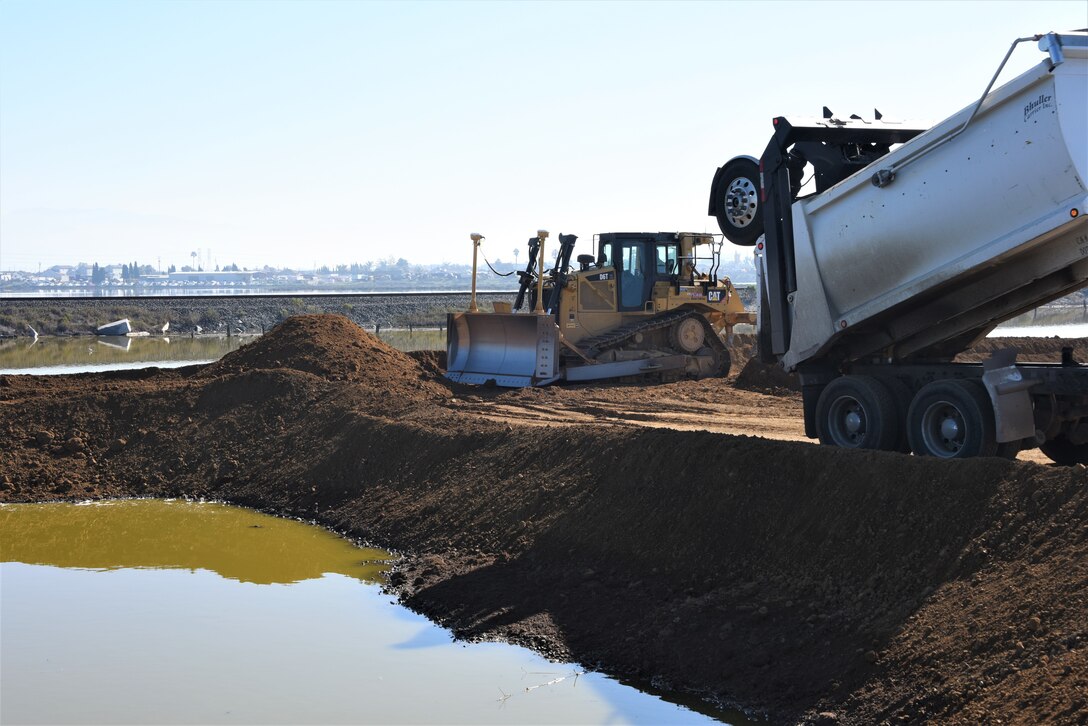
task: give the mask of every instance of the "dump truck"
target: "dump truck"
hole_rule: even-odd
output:
[[[665,379],[681,377],[701,378],[728,375],[731,363],[728,345],[735,324],[754,323],[754,313],[747,312],[730,278],[718,275],[722,242],[719,235],[688,233],[608,233],[595,236],[597,255],[578,255],[576,270],[570,262],[578,236],[560,234],[554,265],[546,272],[543,261],[548,232],[542,229],[529,241],[527,268],[518,271],[520,285],[514,304],[495,303],[495,311],[478,311],[475,300],[476,256],[483,235],[473,234],[473,293],[469,311],[449,314],[447,322],[447,378],[456,382],[511,387],[541,386],[564,380],[575,382],[635,376]]]
[[[757,339],[760,359],[797,373],[802,387],[805,432],[825,444],[854,448],[897,450],[938,457],[1013,456],[1024,447],[1037,447],[1059,464],[1088,463],[1088,369],[1064,349],[1061,364],[1017,362],[1015,350],[1003,350],[982,364],[955,363],[952,359],[1005,321],[1088,285],[1088,34],[1078,31],[1017,38],[977,102],[930,128],[853,115],[841,119],[825,108],[821,119],[773,119],[773,135],[759,159],[736,156],[717,170],[712,181],[709,211],[732,242],[756,247],[758,275]],[[1045,55],[1037,65],[993,91],[994,83],[1011,54],[1022,42],[1036,42]],[[802,174],[814,176],[816,190],[803,196]]]

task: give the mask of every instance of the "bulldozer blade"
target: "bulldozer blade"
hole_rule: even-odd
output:
[[[550,315],[503,313],[450,313],[447,319],[447,378],[455,382],[480,385],[492,382],[501,387],[521,387],[545,385],[560,379],[558,348],[559,344],[559,329]]]

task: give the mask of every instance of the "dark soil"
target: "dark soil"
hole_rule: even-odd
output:
[[[995,459],[943,462],[891,453],[846,451],[793,442],[615,422],[619,410],[671,405],[680,416],[727,406],[796,411],[795,394],[777,397],[736,390],[721,379],[643,387],[620,385],[502,391],[454,392],[436,376],[441,356],[399,354],[340,316],[303,316],[207,367],[54,377],[0,376],[0,502],[129,496],[211,497],[309,520],[405,554],[389,584],[406,604],[469,638],[505,638],[623,676],[738,707],[776,723],[1084,723],[1088,718],[1088,477],[1085,470]],[[565,407],[570,416],[550,424],[549,411]]]
[[[780,366],[762,363],[758,358],[750,358],[738,374],[734,385],[747,390],[778,394],[789,391],[801,391],[799,378],[796,374],[788,373]]]

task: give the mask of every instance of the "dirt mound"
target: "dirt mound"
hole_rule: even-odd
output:
[[[210,365],[201,373],[202,377],[237,375],[250,371],[266,369],[280,370],[287,369],[310,373],[331,381],[346,381],[363,384],[373,394],[372,399],[377,408],[386,409],[382,400],[395,404],[396,409],[449,397],[448,389],[436,380],[433,371],[424,369],[419,360],[390,346],[342,316],[322,314],[291,317],[257,340],[226,355],[219,361]]]
[[[444,350],[421,350],[417,351],[409,351],[407,354],[418,363],[422,370],[428,374],[439,380],[445,374],[447,362],[447,352]]]
[[[728,346],[730,351],[731,361],[731,371],[734,375],[741,371],[751,358],[752,359],[756,354],[756,335],[748,333],[739,333],[734,335],[732,340]]]
[[[747,363],[738,375],[734,383],[737,388],[775,395],[780,395],[801,390],[799,379],[795,374],[786,373],[782,367],[776,364],[766,365],[753,357]]]

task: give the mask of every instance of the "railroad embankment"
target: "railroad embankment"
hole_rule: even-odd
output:
[[[772,394],[740,389],[721,379],[651,386],[608,385],[503,391],[449,387],[437,374],[441,356],[400,354],[340,316],[300,316],[210,366],[59,377],[0,376],[0,502],[135,496],[203,496],[311,520],[404,554],[389,583],[403,601],[467,638],[505,638],[633,680],[701,695],[780,723],[1081,723],[1088,719],[1088,480],[1085,470],[995,459],[943,462],[885,452],[857,452],[704,430],[717,419],[748,420],[754,434],[781,412],[797,413],[797,393],[774,384]]]

